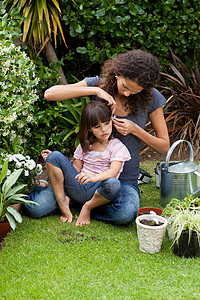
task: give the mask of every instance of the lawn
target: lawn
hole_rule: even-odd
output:
[[[161,251],[156,254],[143,253],[139,249],[135,223],[128,226],[118,226],[93,220],[90,226],[74,227],[75,220],[70,224],[64,224],[59,220],[59,215],[37,220],[23,216],[23,223],[18,225],[16,230],[9,233],[0,254],[0,299],[92,299],[165,299],[200,299],[200,287],[198,275],[200,271],[200,258],[191,259],[179,258],[174,255],[167,235],[165,236]],[[153,175],[151,182],[145,185],[140,185],[141,191],[141,206],[154,206],[159,207],[159,189],[156,189],[154,171],[157,162],[143,162],[141,167]],[[76,211],[72,212],[77,215]]]

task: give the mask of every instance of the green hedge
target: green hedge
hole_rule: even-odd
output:
[[[150,52],[159,57],[162,66],[166,63],[165,59],[170,55],[169,48],[180,57],[192,54],[193,50],[199,48],[199,43],[200,35],[199,31],[200,11],[200,4],[199,0],[162,0],[158,1],[140,0],[131,1],[121,0],[92,0],[83,2],[82,0],[62,0],[63,12],[63,20],[66,26],[65,30],[68,34],[67,42],[69,49],[65,61],[67,68],[76,71],[78,66],[82,70],[92,64],[96,63],[100,64],[106,59],[111,57],[117,53],[134,48],[139,48]],[[73,57],[73,64],[71,61]]]

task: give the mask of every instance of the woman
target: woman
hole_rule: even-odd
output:
[[[45,92],[45,98],[50,101],[60,101],[76,97],[89,96],[93,99],[100,98],[106,100],[116,115],[113,121],[116,132],[115,137],[122,141],[128,149],[131,155],[131,159],[125,163],[123,171],[119,178],[121,185],[121,190],[119,196],[110,203],[99,208],[95,208],[91,213],[91,217],[102,220],[110,221],[117,224],[129,224],[135,219],[139,205],[139,190],[137,185],[137,181],[139,173],[139,155],[141,140],[155,150],[163,154],[167,153],[170,144],[162,107],[166,102],[164,97],[153,87],[158,83],[160,70],[158,60],[152,55],[140,50],[133,50],[118,55],[116,58],[110,59],[105,62],[102,69],[101,77],[91,77],[74,84],[53,86]],[[145,126],[148,116],[155,131],[155,136],[154,136],[145,131]],[[34,213],[34,209],[30,214]]]

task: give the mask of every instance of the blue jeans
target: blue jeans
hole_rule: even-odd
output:
[[[55,151],[48,156],[46,160],[58,167],[62,169],[64,176],[64,186],[65,194],[69,196],[74,201],[82,204],[91,199],[96,190],[104,197],[111,201],[110,203],[93,209],[91,213],[91,217],[100,220],[109,221],[118,224],[128,224],[133,222],[137,214],[137,210],[139,209],[139,190],[137,185],[122,181],[121,182],[115,178],[110,178],[103,182],[98,182],[94,183],[90,182],[81,186],[75,178],[76,174],[78,173],[69,161],[59,152]],[[33,205],[35,204],[24,205],[24,212],[31,217],[38,218],[48,216],[57,212],[59,209],[52,187],[44,188],[39,186],[37,189],[28,195],[28,199],[34,201],[41,206]]]

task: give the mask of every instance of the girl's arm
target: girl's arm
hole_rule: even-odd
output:
[[[102,89],[98,87],[88,86],[85,80],[80,81],[74,84],[60,85],[58,85],[54,86],[46,90],[44,96],[48,101],[60,101],[68,99],[81,97],[86,96],[96,95],[99,98],[103,99],[107,101],[109,105],[115,105],[116,103],[113,97],[107,93],[107,92]]]
[[[113,177],[117,177],[118,174],[120,170],[123,163],[122,161],[112,161],[109,169],[103,172],[98,174],[86,173],[82,173],[78,174],[75,178],[81,183],[79,184],[85,184],[88,182],[92,182],[103,181],[109,178]]]
[[[83,161],[79,159],[75,159],[73,163],[74,168],[80,173],[83,166]]]
[[[167,127],[165,121],[162,107],[160,107],[157,109],[149,115],[152,125],[155,131],[156,136],[151,135],[139,126],[133,122],[129,120],[125,119],[119,119],[115,118],[113,121],[114,125],[118,132],[125,136],[130,133],[132,133],[143,141],[153,149],[160,153],[165,154],[169,151],[170,144]]]

